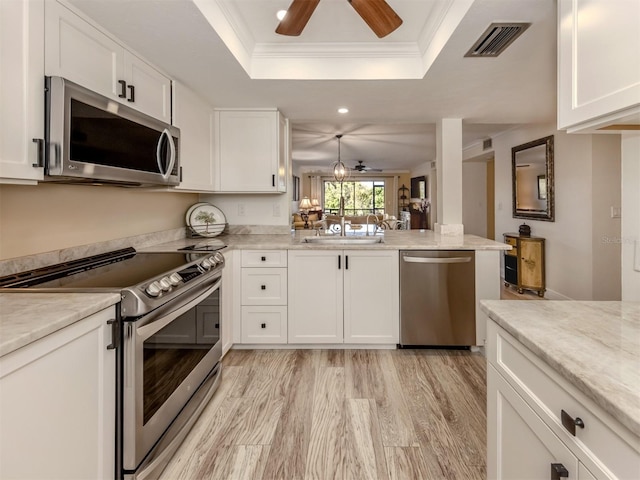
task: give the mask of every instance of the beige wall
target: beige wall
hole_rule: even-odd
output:
[[[0,260],[148,233],[178,228],[185,225],[185,215],[188,207],[199,200],[196,194],[164,192],[153,192],[142,189],[113,187],[42,184],[35,186],[0,185]]]
[[[483,237],[487,237],[487,216],[486,212],[487,190],[486,176],[487,166],[486,162],[482,161],[475,161],[471,162],[463,162],[462,167],[462,217],[464,228],[464,233],[477,235]]]
[[[577,300],[593,300],[595,290],[600,300],[619,298],[619,291],[609,291],[605,294],[611,298],[603,298],[604,291],[597,286],[610,281],[614,286],[621,276],[620,259],[603,264],[595,257],[603,254],[610,258],[615,258],[618,247],[612,244],[596,244],[594,240],[601,224],[608,223],[607,217],[615,194],[620,191],[620,176],[615,173],[604,176],[598,173],[604,166],[600,162],[620,162],[619,150],[614,145],[585,134],[569,134],[555,130],[555,125],[538,125],[516,129],[494,138],[495,160],[495,211],[496,239],[501,240],[503,232],[517,232],[519,227],[525,220],[512,217],[511,147],[554,134],[555,160],[555,222],[527,220],[533,235],[546,238],[546,287],[562,296]],[[610,235],[620,236],[619,223],[610,223]]]

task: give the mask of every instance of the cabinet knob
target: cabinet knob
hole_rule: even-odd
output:
[[[266,323],[262,323],[261,326],[262,329],[265,329],[266,327]]]
[[[262,256],[261,259],[262,262],[265,262],[266,261],[266,257],[264,256]]]
[[[266,290],[266,285],[261,285],[261,290]]]
[[[565,468],[563,464],[559,463],[552,463],[551,466],[551,480],[559,480],[564,477],[565,478],[569,477],[569,473],[567,469]]]
[[[576,434],[576,427],[585,428],[584,421],[579,417],[574,418],[569,415],[565,410],[561,410],[561,419],[562,423],[566,430],[570,432],[574,437]]]

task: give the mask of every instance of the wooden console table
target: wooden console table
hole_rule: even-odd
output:
[[[504,258],[504,274],[505,286],[513,285],[517,287],[518,293],[522,294],[525,289],[536,291],[539,297],[544,297],[545,287],[545,239],[540,237],[526,236],[521,236],[516,233],[504,233],[504,242],[514,247],[509,251],[505,251]]]

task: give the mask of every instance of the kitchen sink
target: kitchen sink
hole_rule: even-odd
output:
[[[303,238],[303,243],[307,243],[327,245],[366,245],[383,243],[383,236],[339,236],[307,236]]]

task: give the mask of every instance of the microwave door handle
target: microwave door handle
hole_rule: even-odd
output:
[[[157,150],[156,155],[159,171],[164,179],[167,179],[170,175],[173,169],[175,162],[176,153],[175,144],[171,135],[169,131],[165,128],[161,134],[157,146]],[[164,160],[161,154],[162,152],[163,139],[165,136],[169,145],[170,153],[170,157],[168,165],[166,171],[164,168]]]

